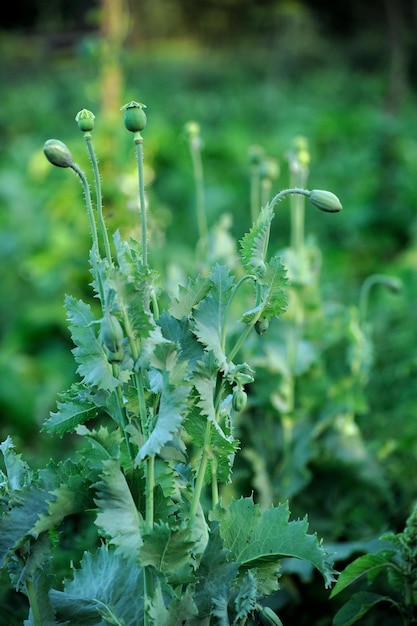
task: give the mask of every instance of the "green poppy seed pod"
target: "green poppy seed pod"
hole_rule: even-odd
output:
[[[54,139],[50,139],[45,142],[43,150],[46,157],[50,163],[58,167],[66,168],[74,166],[74,161],[72,156],[69,150],[66,145],[62,142],[58,140]]]
[[[84,132],[89,132],[93,130],[94,126],[95,115],[90,111],[86,109],[83,109],[76,114],[75,120],[77,123],[80,130]]]
[[[124,111],[124,122],[126,129],[134,133],[142,131],[146,127],[147,119],[144,109],[146,105],[134,101],[132,101],[120,108]]]
[[[339,199],[336,195],[331,192],[324,190],[312,190],[308,196],[311,203],[319,209],[326,212],[338,212],[342,209],[342,205]]]

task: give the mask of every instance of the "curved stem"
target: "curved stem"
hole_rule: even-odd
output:
[[[102,237],[103,239],[107,260],[111,263],[112,259],[110,245],[103,215],[101,184],[97,158],[94,151],[91,134],[86,132],[84,135],[91,162],[92,164],[94,176],[96,192],[96,202],[98,218]]]
[[[97,227],[95,221],[90,192],[89,185],[86,177],[84,173],[79,166],[75,162],[70,166],[79,177],[83,186],[84,190],[85,200],[87,211],[90,223],[90,227],[93,243],[93,249],[96,254],[99,255],[99,247],[98,240]]]
[[[274,207],[277,202],[281,200],[288,195],[296,194],[301,195],[308,197],[310,196],[310,190],[304,188],[294,187],[287,189],[283,190],[275,195],[270,202],[270,207]]]

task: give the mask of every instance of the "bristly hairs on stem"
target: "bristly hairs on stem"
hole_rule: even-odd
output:
[[[146,204],[144,186],[143,159],[143,138],[140,132],[146,127],[147,119],[144,109],[146,105],[135,101],[131,101],[120,108],[124,113],[124,122],[126,129],[133,133],[136,153],[138,172],[138,182],[139,200],[141,216],[142,258],[142,264],[146,267],[148,263],[147,258],[147,234],[146,211]]]
[[[102,237],[104,244],[106,256],[109,263],[111,263],[112,258],[109,240],[103,214],[103,209],[101,187],[101,182],[98,165],[98,160],[95,153],[92,142],[92,135],[91,133],[94,127],[94,122],[95,118],[94,114],[86,109],[83,109],[76,114],[75,121],[77,122],[79,129],[83,132],[93,170],[96,193],[96,205],[99,224]]]

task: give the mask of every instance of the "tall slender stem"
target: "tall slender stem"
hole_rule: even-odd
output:
[[[93,147],[91,133],[87,132],[84,135],[87,147],[92,165],[95,183],[96,195],[96,204],[99,224],[103,241],[104,243],[106,256],[110,264],[112,260],[112,258],[109,240],[103,214],[101,183],[97,158]]]
[[[138,184],[141,220],[142,253],[142,262],[144,266],[147,266],[147,231],[146,208],[146,204],[144,186],[143,156],[143,139],[140,132],[135,133],[134,141],[136,148],[136,153],[138,172]]]

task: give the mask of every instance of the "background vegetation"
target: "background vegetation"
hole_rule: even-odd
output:
[[[373,365],[351,407],[355,431],[344,430],[325,445],[326,456],[320,459],[309,446],[293,457],[292,476],[300,470],[304,477],[289,501],[292,512],[310,516],[312,525],[329,541],[368,541],[387,529],[401,530],[415,500],[417,377],[416,306],[417,233],[415,175],[417,168],[415,29],[412,3],[389,1],[365,5],[357,1],[332,10],[331,3],[233,0],[204,3],[147,0],[128,4],[121,2],[92,3],[87,12],[83,2],[21,2],[18,17],[11,11],[0,32],[2,101],[0,112],[0,258],[0,344],[0,439],[11,433],[35,460],[57,454],[56,442],[38,430],[55,405],[57,393],[68,387],[76,374],[63,306],[64,293],[87,298],[89,234],[78,181],[68,173],[50,168],[42,153],[43,142],[52,136],[67,142],[78,162],[88,163],[74,118],[77,111],[87,107],[99,117],[94,139],[101,162],[105,208],[110,231],[120,228],[125,235],[136,230],[132,206],[136,183],[132,149],[121,129],[119,106],[132,99],[146,103],[148,116],[145,148],[154,264],[167,268],[174,282],[181,270],[171,259],[181,258],[192,267],[195,239],[192,169],[183,125],[192,118],[200,124],[204,143],[205,191],[210,227],[230,215],[230,234],[238,240],[250,226],[248,149],[256,143],[279,162],[280,176],[274,183],[275,191],[289,185],[288,152],[296,135],[307,137],[311,156],[309,187],[332,189],[341,198],[345,210],[335,221],[309,211],[305,230],[321,250],[320,296],[328,308],[350,310],[358,305],[361,287],[368,276],[377,273],[401,278],[404,286],[399,298],[380,288],[373,289],[368,312],[372,334]],[[296,578],[290,593],[298,624],[325,624],[330,613],[326,594],[318,595],[313,582],[304,585]],[[338,377],[348,338],[348,317],[324,318],[319,332],[331,348],[325,381]],[[277,249],[287,247],[290,234],[289,211],[281,210],[273,231]],[[324,399],[323,389],[299,383],[300,398]],[[242,488],[251,488],[247,467],[242,469]],[[264,412],[277,415],[277,407],[270,403]],[[250,439],[252,425],[241,428]],[[62,440],[64,450],[72,441]]]

